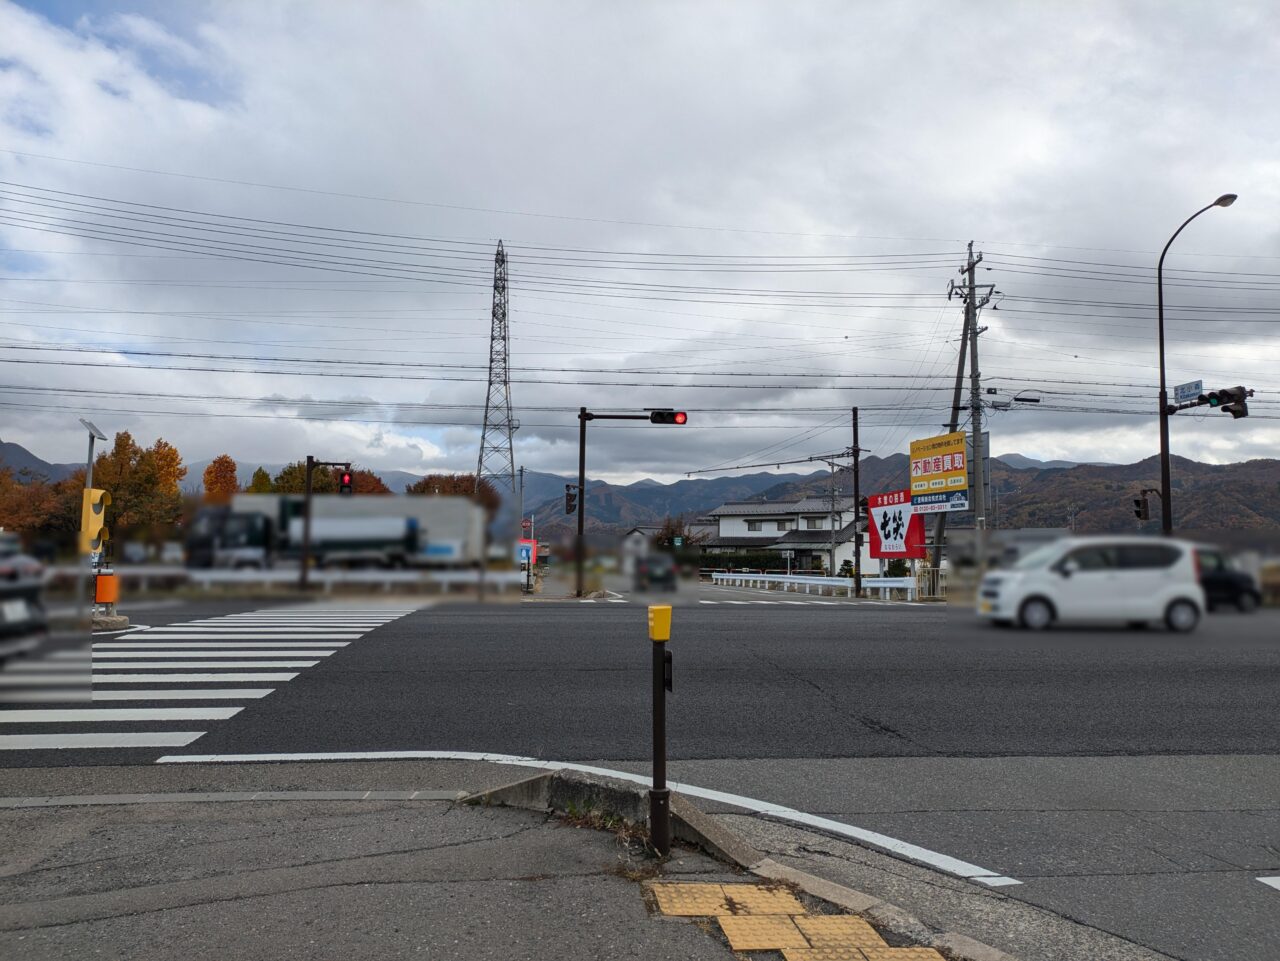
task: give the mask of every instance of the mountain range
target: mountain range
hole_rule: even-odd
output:
[[[1131,502],[1142,490],[1159,488],[1159,461],[1155,456],[1129,465],[1036,460],[1015,453],[992,458],[991,527],[1072,527],[1079,532],[1132,531],[1138,526]],[[679,480],[668,485],[648,478],[623,485],[588,479],[586,495],[587,529],[593,532],[621,532],[636,526],[657,526],[668,516],[698,517],[730,500],[782,501],[804,496],[826,496],[831,488],[831,474],[821,470],[806,474],[765,473]],[[1264,459],[1216,466],[1176,456],[1172,458],[1173,487],[1176,497],[1176,523],[1184,529],[1280,530],[1280,460]],[[539,538],[559,537],[572,531],[572,519],[564,514],[565,484],[577,484],[575,477],[525,470],[523,477],[524,514],[533,516]],[[860,485],[863,495],[906,487],[910,459],[903,453],[886,457],[866,456],[860,463]],[[80,466],[47,462],[16,443],[0,441],[0,466],[59,480]],[[422,475],[395,469],[378,472],[392,490],[399,492]],[[258,465],[274,475],[283,464],[239,464],[239,480],[246,485]],[[206,460],[189,464],[186,487],[198,491]],[[839,492],[851,493],[850,472],[842,471],[836,478]],[[1159,519],[1160,501],[1154,493],[1150,498],[1151,526]],[[513,519],[515,505],[508,501],[501,513]],[[954,518],[960,524],[973,522],[970,514]]]

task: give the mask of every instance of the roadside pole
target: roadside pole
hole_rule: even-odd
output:
[[[79,563],[77,573],[76,606],[76,624],[90,625],[93,604],[89,604],[90,616],[86,619],[86,587],[88,576],[92,569],[92,554],[85,551]],[[80,422],[89,433],[84,490],[92,490],[95,439],[107,440],[106,436],[90,422],[80,418]],[[83,549],[79,538],[76,539],[78,552]],[[83,507],[80,530],[84,529]]]
[[[861,557],[863,538],[860,522],[861,520],[860,469],[859,422],[858,407],[854,406],[852,410],[852,422],[853,484],[855,544],[854,563],[854,576],[855,596],[861,598],[862,580]]]
[[[308,590],[309,584],[310,551],[311,541],[311,515],[313,484],[312,475],[316,463],[313,455],[306,455],[304,497],[303,528],[303,538],[300,565],[300,590],[304,592]]]
[[[577,505],[577,523],[575,549],[576,584],[575,595],[581,599],[585,592],[585,538],[584,534],[585,512],[585,452],[587,423],[591,416],[586,407],[581,407],[579,414],[580,429],[579,434],[578,492]]]
[[[649,823],[651,844],[659,855],[664,857],[669,854],[671,838],[670,815],[670,793],[666,783],[666,723],[665,700],[666,693],[672,690],[672,657],[666,645],[670,638],[672,608],[668,605],[650,605],[648,609],[648,625],[652,651],[652,734],[653,746],[652,787],[649,793]]]

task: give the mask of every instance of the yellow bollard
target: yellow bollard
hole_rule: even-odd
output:
[[[667,642],[670,638],[670,634],[672,615],[672,609],[670,605],[649,605],[648,610],[648,627],[650,640],[656,642]]]

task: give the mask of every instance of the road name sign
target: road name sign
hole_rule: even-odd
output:
[[[1199,380],[1174,386],[1174,399],[1175,403],[1183,403],[1195,400],[1203,393],[1203,380]]]

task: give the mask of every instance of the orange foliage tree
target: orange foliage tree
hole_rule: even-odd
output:
[[[417,495],[429,494],[463,496],[472,498],[484,508],[491,518],[496,513],[502,500],[496,488],[487,479],[481,479],[477,487],[475,474],[447,474],[441,473],[428,475],[406,487],[406,493]]]
[[[205,469],[203,475],[203,483],[206,500],[215,503],[227,503],[233,494],[239,491],[236,462],[227,454],[221,454],[214,458]]]

